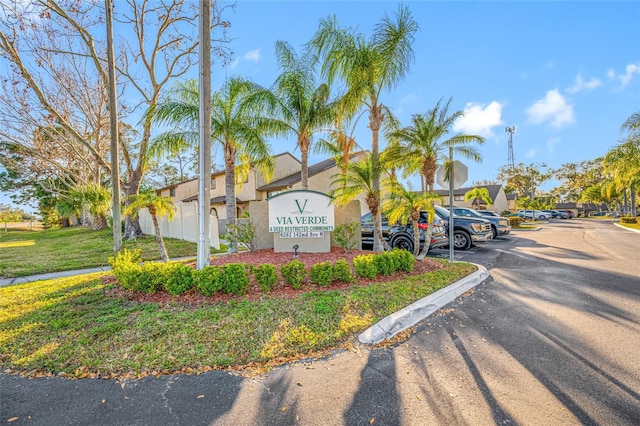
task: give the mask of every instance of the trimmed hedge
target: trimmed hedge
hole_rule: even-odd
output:
[[[639,221],[640,217],[626,216],[621,216],[620,219],[620,223],[634,224],[639,223],[638,219]]]
[[[255,280],[262,292],[268,292],[274,289],[278,282],[277,267],[272,264],[263,264],[256,266],[240,263],[231,263],[221,266],[207,266],[200,270],[195,270],[190,266],[179,263],[159,263],[153,262],[141,263],[140,251],[130,251],[126,249],[109,259],[114,276],[121,287],[134,291],[152,293],[164,290],[173,295],[180,295],[195,289],[200,295],[211,296],[220,292],[240,296],[245,295],[251,282],[249,275],[253,274]],[[330,285],[334,280],[349,283],[354,281],[353,269],[358,277],[372,279],[379,275],[389,275],[398,271],[411,272],[416,261],[409,251],[395,249],[390,252],[383,252],[356,256],[353,261],[353,268],[344,258],[333,263],[327,261],[316,264],[307,269],[304,263],[295,259],[283,265],[280,269],[280,275],[286,284],[298,289],[302,288],[302,283],[308,275],[311,282],[323,287]]]

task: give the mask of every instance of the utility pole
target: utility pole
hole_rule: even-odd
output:
[[[209,265],[210,255],[210,216],[209,212],[210,204],[211,170],[211,86],[210,29],[210,14],[211,0],[199,0],[199,91],[199,154],[198,203],[198,229],[197,268],[201,269]]]
[[[107,40],[108,86],[111,142],[110,146],[111,166],[112,192],[112,220],[113,248],[114,252],[118,252],[122,247],[121,211],[120,202],[120,180],[119,157],[119,141],[118,118],[116,94],[115,60],[114,55],[112,17],[113,7],[112,0],[105,0]]]
[[[505,126],[505,131],[509,134],[508,149],[508,166],[510,170],[514,170],[514,164],[513,143],[512,138],[513,134],[515,131],[515,126],[507,126],[506,128]]]

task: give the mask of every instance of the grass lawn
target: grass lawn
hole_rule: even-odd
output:
[[[30,374],[61,374],[76,377],[126,377],[177,372],[196,372],[231,366],[270,366],[307,356],[312,353],[342,346],[348,346],[354,335],[388,315],[474,271],[476,266],[465,263],[449,263],[443,260],[443,269],[396,281],[360,286],[356,285],[346,290],[327,290],[302,293],[290,299],[266,295],[259,302],[240,299],[225,303],[193,305],[178,303],[140,303],[109,295],[105,290],[115,284],[104,284],[101,278],[109,274],[100,273],[5,287],[0,287],[0,366],[5,370]]]
[[[9,228],[6,233],[3,228],[0,232],[0,278],[7,278],[108,265],[108,257],[113,256],[113,244],[112,233],[110,229],[95,231],[86,227],[70,227],[72,228],[52,229],[41,231],[32,231]],[[123,241],[124,248],[141,250],[143,260],[154,260],[160,258],[156,243],[155,236],[144,236],[134,241]],[[165,238],[165,244],[170,257],[197,256],[197,244],[181,240]]]
[[[636,223],[636,224],[623,223],[619,222],[620,225],[627,228],[632,229],[640,230],[640,224]]]

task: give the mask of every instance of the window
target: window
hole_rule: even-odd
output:
[[[454,201],[464,201],[464,195],[454,195]]]
[[[176,189],[174,188],[170,188],[169,193],[170,197],[175,197],[176,195]]]
[[[211,189],[215,189],[216,187],[216,182],[215,178],[211,178]]]

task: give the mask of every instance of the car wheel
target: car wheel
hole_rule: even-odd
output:
[[[414,245],[412,240],[409,237],[405,236],[400,236],[396,238],[392,241],[391,247],[399,249],[406,250],[412,253],[414,249]]]
[[[497,228],[496,227],[492,225],[491,230],[492,228],[492,238],[495,240],[497,238],[498,234]]]
[[[465,231],[457,230],[454,233],[454,249],[459,250],[463,250],[461,251],[468,250],[471,246],[472,241],[470,237]]]

